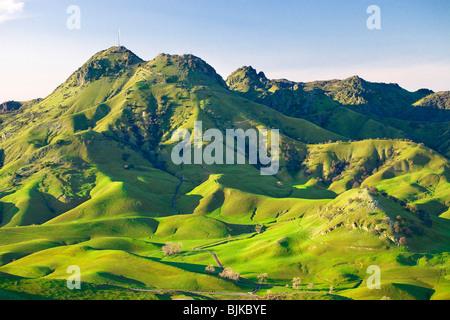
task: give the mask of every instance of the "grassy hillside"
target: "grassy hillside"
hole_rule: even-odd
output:
[[[426,107],[437,108],[441,109],[446,110],[450,109],[450,91],[442,91],[444,92],[439,92],[431,94],[425,97],[419,101],[414,104],[415,106],[420,107]]]
[[[285,80],[270,80],[251,68],[241,68],[225,81],[204,61],[192,55],[179,56],[162,54],[150,61],[144,61],[123,47],[113,47],[95,55],[45,99],[3,104],[0,115],[0,298],[17,299],[276,299],[448,299],[450,291],[449,267],[450,213],[449,162],[444,151],[432,149],[438,140],[446,150],[448,142],[446,122],[437,121],[435,113],[420,121],[416,119],[423,108],[445,110],[414,103],[429,96],[429,91],[408,92],[395,85],[373,84],[356,77],[340,81],[296,83]],[[179,128],[191,130],[200,119],[204,129],[279,129],[281,134],[280,170],[276,176],[261,176],[259,165],[176,165],[171,161],[172,133]],[[78,265],[82,271],[83,290],[74,292],[66,289],[67,267]],[[367,290],[367,269],[370,265],[378,265],[382,271],[382,290]],[[222,267],[230,267],[241,275],[236,282],[220,276]],[[175,255],[164,255],[163,248],[169,242],[183,245]],[[268,273],[267,284],[257,287],[258,275]],[[293,289],[293,278],[301,278],[302,284]]]

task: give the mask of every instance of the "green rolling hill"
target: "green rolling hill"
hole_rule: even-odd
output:
[[[175,299],[180,296],[195,299],[383,299],[450,299],[449,261],[450,243],[450,185],[448,93],[435,93],[424,89],[411,93],[394,84],[370,83],[358,77],[343,80],[297,83],[286,80],[270,80],[250,67],[239,68],[226,81],[206,62],[195,56],[162,54],[150,61],[144,61],[124,47],[113,47],[95,55],[46,98],[23,102],[4,102],[0,107],[0,299]],[[203,129],[279,129],[281,136],[280,170],[276,176],[261,176],[258,165],[174,165],[170,157],[175,144],[171,140],[172,133],[180,127],[192,131],[195,121],[203,121]],[[83,286],[79,292],[66,289],[67,269],[71,264],[81,267]],[[381,268],[382,290],[368,290],[366,269],[373,264]],[[233,281],[219,276],[220,266],[216,261],[240,274],[240,281]],[[165,257],[162,249],[168,242],[183,243],[181,253]],[[268,273],[266,285],[257,286],[258,275]],[[296,289],[291,286],[293,278],[302,278],[302,285]],[[204,271],[209,264],[215,267],[214,273]]]

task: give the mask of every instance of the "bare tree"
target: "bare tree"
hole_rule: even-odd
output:
[[[259,234],[261,234],[263,231],[264,227],[263,225],[259,225],[259,224],[255,226],[255,231]]]
[[[219,276],[225,279],[228,279],[234,281],[238,281],[240,277],[240,273],[236,273],[232,268],[225,268],[222,273],[219,274]]]
[[[314,288],[314,284],[313,283],[309,283],[307,287],[310,291],[311,290]]]
[[[301,278],[297,277],[296,277],[292,279],[293,286],[292,284],[293,289],[299,289],[300,285],[301,287],[302,282]]]
[[[180,253],[181,253],[183,245],[180,243],[176,244],[172,242],[168,242],[165,246],[162,247],[162,250],[165,256],[169,256],[176,255]]]
[[[261,284],[265,284],[267,283],[267,279],[268,275],[267,273],[262,273],[264,274],[261,274],[257,276],[258,280],[258,283]]]
[[[213,265],[209,265],[205,268],[205,272],[212,274],[215,273],[215,267]]]

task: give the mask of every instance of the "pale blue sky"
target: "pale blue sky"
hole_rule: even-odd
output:
[[[296,81],[305,81],[344,78],[357,74],[370,81],[396,82],[410,91],[425,87],[437,91],[450,89],[450,0],[399,1],[385,0],[306,0],[302,1],[230,0],[94,0],[0,0],[0,102],[11,99],[22,100],[46,96],[96,52],[117,44],[117,29],[120,27],[123,44],[142,58],[149,61],[161,52],[173,54],[193,53],[207,61],[225,78],[234,70],[244,65],[251,65],[271,78],[285,78]],[[381,8],[381,30],[370,30],[366,27],[367,7],[373,4]],[[69,5],[78,5],[81,10],[81,30],[69,30],[66,26],[67,15],[66,10]]]

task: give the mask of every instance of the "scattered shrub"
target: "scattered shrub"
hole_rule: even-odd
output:
[[[262,225],[256,225],[255,227],[255,231],[259,234],[261,234],[263,232],[264,228],[264,226]]]
[[[352,187],[352,189],[356,189],[360,187],[360,183],[359,182],[355,182]]]
[[[372,186],[373,187],[369,187],[368,190],[368,192],[372,195],[378,195],[379,193],[378,189],[377,188]]]

